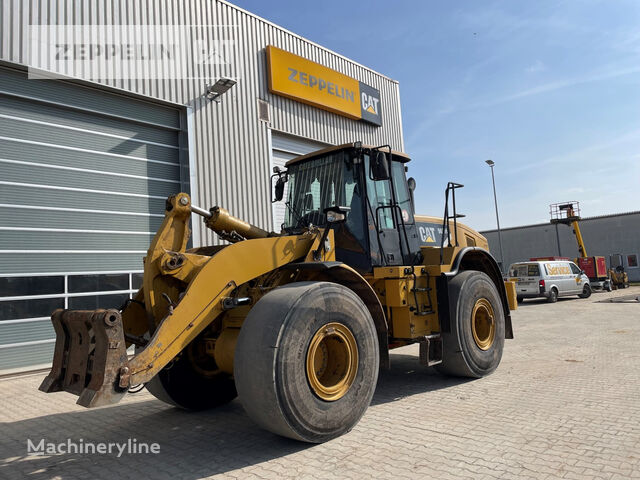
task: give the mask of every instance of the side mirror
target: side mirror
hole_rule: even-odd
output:
[[[389,167],[389,163],[387,157],[385,153],[379,150],[373,150],[371,156],[371,171],[372,177],[374,181],[387,180],[390,178]]]
[[[416,183],[415,178],[411,177],[407,180],[407,184],[409,189],[411,204],[415,215],[415,203],[414,192],[416,187]]]
[[[277,165],[274,169],[274,174],[271,176],[272,182],[274,177],[278,177],[277,178],[274,188],[274,191],[272,195],[271,203],[274,203],[283,199],[284,195],[284,191],[285,185],[288,179],[286,172],[281,171]]]
[[[279,177],[277,181],[276,182],[274,190],[274,197],[275,201],[280,201],[282,200],[284,196],[284,192],[285,182],[282,177]]]
[[[325,213],[326,217],[327,224],[333,224],[340,223],[346,221],[346,214],[351,210],[350,207],[342,206],[332,206],[327,208],[322,211]]]

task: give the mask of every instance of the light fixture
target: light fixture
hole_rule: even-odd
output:
[[[500,258],[499,267],[501,272],[504,273],[504,256],[502,243],[501,232],[498,209],[496,189],[495,182],[494,172],[494,168],[495,162],[489,159],[484,161],[491,169],[495,209],[497,226],[499,246],[500,252]]]
[[[209,100],[219,102],[219,97],[225,93],[237,83],[235,80],[228,78],[221,78],[212,85],[207,85],[206,96]]]

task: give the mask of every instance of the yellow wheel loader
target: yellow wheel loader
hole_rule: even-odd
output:
[[[502,357],[504,339],[513,337],[509,310],[516,307],[515,286],[505,282],[483,236],[457,222],[454,191],[462,185],[449,183],[445,196],[445,213],[442,219],[415,217],[413,202],[414,180],[405,178],[407,156],[385,147],[370,147],[357,142],[321,150],[289,161],[285,170],[274,169],[274,201],[282,201],[286,193],[286,216],[280,233],[268,232],[234,217],[218,206],[206,211],[191,204],[190,196],[182,192],[167,199],[165,218],[144,259],[143,288],[119,310],[76,311],[59,309],[51,315],[57,337],[52,369],[39,388],[46,392],[65,391],[78,395],[79,405],[94,407],[118,402],[131,387],[143,384],[159,400],[186,409],[204,409],[223,405],[238,396],[251,419],[269,431],[301,441],[321,443],[350,431],[363,415],[374,393],[379,369],[389,367],[389,350],[418,342],[420,346],[420,362],[446,374],[478,378],[494,372]],[[205,224],[228,244],[188,249],[191,213],[202,215]],[[126,352],[133,345],[136,353]]]

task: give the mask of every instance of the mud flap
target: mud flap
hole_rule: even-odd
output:
[[[77,404],[87,407],[95,407],[117,403],[126,393],[128,389],[119,387],[118,377],[121,367],[126,367],[128,362],[121,315],[117,310],[103,310],[87,311],[58,309],[51,316],[56,336],[56,341],[53,362],[51,371],[38,388],[42,391],[48,393],[59,391],[65,391],[79,396]]]

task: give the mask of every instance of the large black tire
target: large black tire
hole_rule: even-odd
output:
[[[234,399],[237,395],[234,382],[230,375],[217,370],[214,359],[204,354],[198,355],[195,351],[199,338],[196,338],[193,343],[183,350],[179,357],[162,370],[145,385],[146,389],[156,398],[171,405],[188,410],[201,410],[214,408],[225,404]],[[197,355],[198,361],[193,361]]]
[[[244,322],[237,343],[234,359],[234,375],[239,398],[248,414],[259,425],[274,433],[297,440],[315,443],[325,442],[349,431],[356,425],[370,404],[377,381],[379,365],[379,352],[376,329],[368,309],[356,294],[344,286],[327,282],[299,282],[277,288],[261,298],[251,310]],[[348,386],[340,398],[328,400],[321,398],[311,385],[310,374],[307,373],[307,357],[319,333],[336,331],[328,324],[340,325],[339,329],[348,329],[357,348],[357,361],[347,362],[351,366]],[[325,373],[330,370],[325,366],[334,364],[335,357],[328,353],[322,358]],[[332,337],[327,337],[333,345],[346,346],[348,342],[340,342]],[[326,345],[323,352],[332,352]],[[338,366],[331,371],[342,372]]]
[[[556,303],[558,298],[558,292],[556,288],[554,287],[553,286],[549,292],[549,296],[547,298],[547,302],[550,303]]]
[[[505,335],[505,320],[503,304],[496,286],[485,273],[477,271],[464,271],[455,276],[449,283],[450,315],[450,332],[442,332],[443,348],[443,362],[435,366],[438,371],[445,374],[464,377],[479,378],[492,373],[500,363],[502,355]],[[492,323],[488,321],[481,322],[482,318],[487,319],[492,309],[493,316],[493,333],[484,328]],[[474,336],[474,321],[477,321],[476,328],[478,342]],[[474,310],[477,315],[474,320]]]
[[[582,294],[579,294],[579,297],[582,298],[588,298],[591,296],[592,290],[591,292],[591,287],[587,284],[585,285],[584,285]]]

